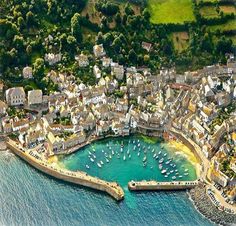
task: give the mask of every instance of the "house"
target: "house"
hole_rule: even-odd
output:
[[[119,65],[118,63],[111,63],[111,74],[115,76],[117,78],[115,79],[122,80],[124,76],[124,69],[123,65]]]
[[[75,57],[75,60],[79,63],[79,67],[87,67],[89,64],[88,56],[82,53],[80,55]]]
[[[100,79],[101,77],[101,71],[97,65],[94,65],[93,70],[94,76],[95,74],[96,79]]]
[[[67,138],[65,140],[64,138],[63,145],[63,149],[65,150],[73,147],[84,142],[86,137],[85,138],[85,134],[82,132],[78,133],[80,134],[73,134]]]
[[[96,128],[96,134],[97,136],[101,136],[107,133],[110,129],[110,123],[105,121],[99,121],[99,123],[97,123]]]
[[[103,47],[103,44],[99,44],[101,45],[95,45],[93,48],[93,52],[96,58],[102,57],[106,55],[106,53]]]
[[[7,107],[6,103],[0,100],[0,115],[5,115],[6,113]]]
[[[229,94],[225,92],[220,92],[222,93],[217,93],[216,97],[217,103],[219,107],[225,107],[229,105],[231,101],[231,98]]]
[[[30,105],[41,104],[42,102],[42,91],[40,90],[32,90],[28,92],[28,105]]]
[[[29,120],[27,119],[19,119],[21,120],[13,121],[12,124],[12,128],[13,132],[15,132],[23,129],[27,129],[29,126]]]
[[[147,42],[142,42],[142,48],[148,51],[149,52],[152,46],[152,44]]]
[[[8,120],[2,120],[2,125],[4,134],[5,133],[11,133],[12,131],[12,126],[10,121]]]
[[[29,79],[33,77],[33,72],[32,67],[27,67],[29,66],[23,68],[23,78],[25,79]]]
[[[112,59],[107,57],[103,57],[102,60],[102,66],[106,68],[109,67],[112,61]]]
[[[49,63],[50,67],[51,66],[61,61],[62,57],[61,53],[57,54],[49,53],[44,55],[46,56],[44,57],[45,61]]]
[[[8,105],[11,106],[16,106],[23,105],[25,102],[25,92],[23,88],[24,87],[13,87],[15,88],[11,88],[7,90],[6,91],[6,100]]]
[[[52,132],[49,132],[47,137],[48,143],[48,147],[47,145],[48,150],[52,153],[57,153],[63,150],[63,140],[57,136],[57,137],[54,136]]]

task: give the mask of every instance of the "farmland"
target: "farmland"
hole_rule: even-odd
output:
[[[151,22],[155,24],[166,24],[170,23],[177,24],[182,24],[187,21],[195,21],[195,19],[193,11],[192,1],[190,0],[177,0],[179,1],[173,0],[149,0],[148,3],[148,8],[151,15]]]

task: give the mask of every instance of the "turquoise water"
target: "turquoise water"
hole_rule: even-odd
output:
[[[18,158],[14,156],[10,156],[4,152],[0,152],[0,225],[39,226],[53,226],[84,225],[88,226],[103,225],[115,226],[126,225],[190,225],[212,225],[209,221],[201,216],[195,209],[185,192],[159,192],[137,193],[130,193],[126,190],[126,196],[123,202],[118,203],[108,196],[83,187],[76,186],[59,181],[40,173]],[[132,161],[136,159],[131,155],[131,159],[126,161],[125,171],[128,173],[132,172],[139,180],[143,177],[138,174],[149,175],[151,164],[151,158],[147,157],[148,161],[145,172],[141,162],[137,163],[142,170],[137,171],[136,165]],[[107,167],[102,168],[97,172],[106,177],[108,173],[104,173],[111,170],[108,168],[117,162],[114,158]],[[114,178],[118,180],[120,176],[111,173],[110,179]],[[126,186],[128,177],[122,181],[122,186]],[[96,173],[96,167],[89,168]],[[65,161],[69,164],[71,156]],[[120,168],[121,176],[125,174]],[[74,164],[74,169],[78,168],[77,164]],[[86,149],[80,153],[83,156]],[[102,145],[103,142],[99,143],[95,145]],[[84,167],[84,162],[80,167]],[[130,166],[128,171],[128,165]],[[114,166],[119,167],[119,165]]]

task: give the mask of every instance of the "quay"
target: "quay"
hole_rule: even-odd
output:
[[[6,142],[7,147],[11,150],[18,156],[25,161],[38,170],[46,174],[58,179],[75,184],[80,185],[87,187],[104,192],[108,194],[118,201],[124,199],[124,192],[123,190],[118,183],[114,182],[108,182],[95,177],[93,177],[84,172],[80,171],[75,172],[63,169],[60,168],[47,163],[47,162],[41,159],[37,159],[26,152],[22,149],[20,149],[14,141],[10,139]]]
[[[144,180],[142,181],[130,181],[128,184],[128,186],[129,190],[134,191],[165,191],[184,190],[191,189],[198,185],[198,181],[179,181],[163,182],[153,181],[155,180],[149,181]]]

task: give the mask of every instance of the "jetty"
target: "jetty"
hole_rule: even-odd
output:
[[[180,190],[184,190],[191,189],[198,185],[198,181],[179,181],[163,182],[153,181],[155,180],[148,181],[144,180],[142,181],[130,181],[128,184],[128,186],[129,190],[134,191],[165,191]]]
[[[38,170],[46,174],[58,179],[75,184],[80,185],[87,187],[104,192],[105,192],[111,196],[116,200],[119,201],[123,199],[124,197],[124,192],[123,190],[118,183],[114,182],[108,182],[104,180],[102,180],[96,177],[93,177],[82,171],[76,171],[76,172],[63,169],[55,165],[50,164],[46,161],[42,159],[38,158],[36,158],[29,153],[18,147],[17,143],[10,139],[6,142],[7,147],[14,153],[22,159]]]

